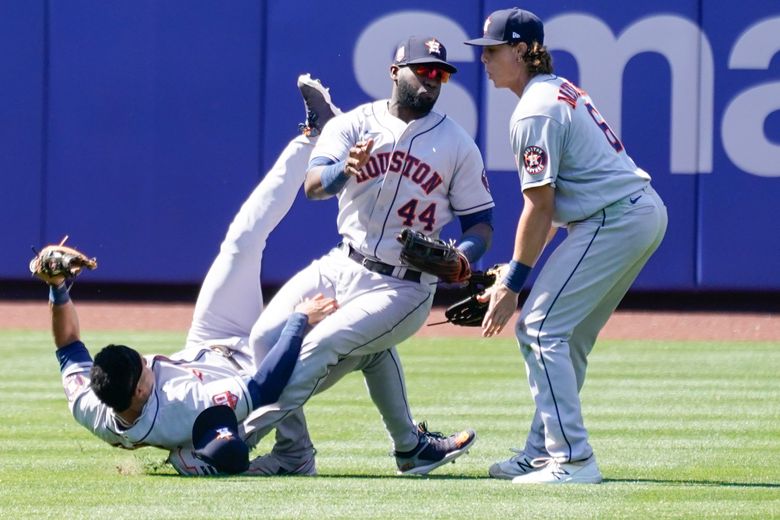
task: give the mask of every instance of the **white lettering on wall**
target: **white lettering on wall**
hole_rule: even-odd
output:
[[[558,50],[570,53],[576,60],[580,74],[579,83],[592,97],[598,108],[617,135],[621,136],[622,108],[622,79],[625,66],[632,57],[643,52],[657,52],[665,57],[671,69],[671,128],[669,133],[652,137],[670,140],[670,172],[675,173],[703,173],[712,171],[713,109],[714,89],[713,55],[709,43],[696,24],[677,16],[665,15],[642,18],[630,26],[617,38],[609,27],[600,18],[585,14],[567,14],[552,18],[545,24],[546,42],[551,51]],[[502,170],[515,169],[514,161],[507,147],[508,137],[498,135],[507,132],[506,125],[517,98],[504,92],[498,92],[487,84],[488,100],[488,168]]]
[[[771,142],[766,136],[764,130],[764,123],[769,114],[780,109],[780,81],[763,83],[744,90],[737,95],[726,107],[722,121],[721,130],[724,149],[733,163],[742,170],[759,176],[772,177],[780,176],[780,146]],[[780,18],[771,18],[759,22],[747,29],[735,42],[729,60],[729,69],[746,69],[761,70],[768,69],[772,59],[780,50]]]
[[[600,111],[619,137],[622,126],[623,75],[626,65],[634,56],[649,52],[661,54],[669,65],[671,85],[658,85],[670,89],[670,131],[650,138],[669,140],[669,169],[672,174],[711,173],[713,169],[715,61],[710,43],[703,31],[693,21],[678,15],[655,15],[642,18],[627,27],[618,35],[599,17],[585,13],[569,13],[550,18],[545,25],[548,49],[570,53],[577,62],[580,85],[591,94]],[[353,60],[356,79],[364,92],[376,99],[390,97],[389,67],[395,44],[407,35],[435,35],[447,45],[448,60],[456,64],[479,61],[479,50],[463,45],[463,41],[471,37],[457,22],[438,13],[423,11],[398,11],[378,18],[364,29],[356,43]],[[780,110],[780,81],[762,83],[741,91],[726,105],[720,130],[725,151],[733,163],[746,173],[768,177],[780,177],[780,145],[770,141],[764,133],[764,122],[771,113]],[[517,171],[509,142],[508,121],[518,99],[507,89],[496,90],[485,76],[484,83],[483,151],[487,168],[494,171]],[[780,17],[765,19],[746,29],[735,41],[728,63],[730,69],[766,70],[780,49]],[[457,73],[443,89],[436,109],[453,117],[474,137],[480,118],[477,99],[459,83]],[[647,107],[649,116],[655,107]]]

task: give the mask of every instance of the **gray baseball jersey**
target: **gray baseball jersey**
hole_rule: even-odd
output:
[[[300,136],[289,143],[273,167],[244,203],[234,219],[201,287],[184,350],[170,356],[145,356],[146,362],[154,373],[154,389],[138,420],[133,425],[124,425],[111,409],[101,403],[89,387],[89,372],[93,362],[87,354],[72,359],[61,367],[62,382],[74,419],[96,436],[112,445],[130,449],[153,446],[171,450],[169,461],[182,474],[209,474],[214,470],[191,454],[191,430],[195,419],[204,408],[225,403],[233,408],[240,422],[246,417],[253,405],[245,383],[256,370],[247,340],[249,332],[263,308],[260,280],[261,261],[267,238],[291,207],[303,181],[312,144],[308,138]],[[231,359],[209,347],[220,344]],[[298,440],[309,435],[297,429],[291,435]]]
[[[553,75],[538,75],[529,82],[511,117],[510,136],[521,179],[523,189],[548,184],[555,186],[555,205],[554,224],[560,226],[589,217],[601,209],[646,186],[651,177],[635,164],[625,151],[623,145],[595,107],[589,96],[564,78]]]
[[[243,420],[252,409],[252,402],[246,384],[248,377],[240,374],[227,358],[209,349],[197,350],[189,349],[170,357],[160,356],[148,356],[144,359],[154,374],[154,386],[149,400],[144,407],[141,416],[131,425],[122,424],[121,419],[106,405],[101,403],[89,386],[89,373],[93,360],[84,357],[67,362],[61,369],[62,382],[72,414],[77,422],[111,445],[132,449],[145,446],[152,446],[172,450],[179,447],[191,446],[192,425],[200,412],[212,406],[223,404],[233,407],[239,421]],[[246,364],[252,366],[247,357]]]
[[[337,298],[340,307],[304,337],[301,357],[303,362],[295,371],[276,404],[255,410],[245,422],[246,430],[258,439],[266,434],[272,426],[304,404],[317,389],[333,380],[332,368],[349,357],[378,355],[410,337],[424,324],[430,311],[436,276],[423,274],[418,281],[404,278],[408,273],[400,260],[401,247],[395,236],[404,228],[411,228],[435,237],[457,215],[465,215],[491,208],[494,204],[486,182],[483,162],[477,146],[464,130],[444,115],[434,112],[407,123],[389,113],[387,99],[362,105],[333,119],[325,126],[311,155],[311,161],[322,158],[337,162],[347,158],[351,147],[370,138],[374,141],[370,159],[357,176],[349,178],[338,195],[339,210],[337,225],[345,243],[364,256],[396,267],[392,273],[382,274],[369,270],[347,253],[347,247],[336,248],[300,272],[281,288],[260,317],[250,336],[258,360],[276,342],[280,328],[296,303],[317,293]],[[414,448],[418,441],[416,428],[409,415],[398,421],[393,439],[398,452]],[[388,393],[398,390],[388,387],[371,395],[375,402],[389,399]],[[395,417],[408,413],[408,406],[397,403]],[[399,367],[396,377],[403,377]]]
[[[465,215],[493,207],[494,203],[488,189],[482,157],[472,138],[457,124],[447,117],[435,112],[407,124],[389,113],[387,99],[360,106],[330,121],[326,126],[312,153],[312,158],[323,157],[335,161],[343,160],[356,142],[372,138],[375,144],[370,159],[357,177],[350,179],[338,195],[339,211],[337,222],[339,231],[346,241],[363,254],[393,265],[399,265],[400,244],[394,238],[403,228],[408,227],[436,237],[442,228],[457,215]]]
[[[588,356],[600,331],[664,236],[668,220],[664,204],[650,185],[650,176],[635,164],[585,92],[563,78],[552,75],[540,75],[533,78],[526,86],[511,119],[510,133],[523,190],[548,184],[554,188],[554,225],[567,227],[567,236],[545,262],[523,306],[516,330],[536,405],[536,412],[524,450],[527,456],[550,456],[562,462],[585,460],[593,454],[583,420],[578,393],[584,382]]]
[[[259,282],[261,262],[268,236],[289,210],[302,183],[313,144],[309,138],[299,136],[289,143],[272,168],[244,203],[234,219],[201,287],[185,349],[169,358],[162,356],[147,356],[146,361],[154,373],[154,392],[134,425],[125,425],[89,390],[89,370],[93,362],[83,348],[80,356],[66,361],[61,368],[62,380],[71,411],[78,422],[98,437],[113,445],[130,449],[146,446],[159,446],[170,450],[168,460],[181,475],[208,475],[216,473],[215,469],[196,457],[191,447],[191,427],[201,410],[214,404],[232,405],[240,421],[246,417],[246,411],[251,405],[245,383],[247,377],[255,371],[251,350],[247,345],[247,337],[264,306]],[[414,427],[407,404],[402,370],[394,347],[379,356],[353,357],[339,361],[331,370],[329,377],[334,382],[353,370],[361,370],[390,433],[396,443],[407,437],[407,430]],[[286,451],[294,453],[313,450],[301,411],[274,425]],[[226,346],[231,360],[211,349],[210,345]]]

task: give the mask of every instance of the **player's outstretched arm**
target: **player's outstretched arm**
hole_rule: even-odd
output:
[[[49,294],[52,322],[52,328],[55,344],[58,348],[63,347],[80,340],[80,336],[78,317],[74,306],[70,299],[69,290],[73,280],[85,269],[92,270],[98,266],[96,258],[89,258],[79,250],[65,245],[67,234],[59,244],[51,244],[45,247],[39,252],[34,249],[36,255],[29,263],[29,269],[33,275],[46,283],[49,287]]]
[[[304,336],[310,326],[315,325],[334,312],[339,306],[334,298],[326,298],[323,294],[318,294],[313,298],[305,300],[296,306],[295,311],[288,320],[277,342],[263,360],[257,372],[248,383],[248,388],[250,392],[254,408],[275,402],[279,397],[290,378],[299,356]]]
[[[70,299],[66,285],[64,283],[57,287],[51,287],[50,293],[60,293],[59,299],[67,297],[65,302],[56,302],[50,295],[50,307],[52,322],[52,330],[55,346],[59,348],[66,346],[80,340],[80,328],[78,316],[74,304]]]
[[[55,345],[58,349],[69,345],[76,341],[80,341],[80,327],[77,313],[69,294],[69,287],[63,276],[59,275],[45,280],[49,288],[49,302],[53,336]]]
[[[314,200],[326,199],[338,193],[350,178],[356,176],[369,160],[374,143],[373,139],[357,142],[350,150],[347,158],[339,162],[332,162],[320,157],[313,160],[307,173],[304,183],[304,188],[307,198]]]
[[[296,306],[295,311],[306,315],[308,319],[308,325],[312,326],[318,323],[337,309],[338,305],[335,299],[326,297],[320,293],[311,298],[305,300]]]

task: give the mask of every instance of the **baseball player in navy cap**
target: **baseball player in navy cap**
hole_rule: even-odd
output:
[[[666,207],[650,185],[650,175],[636,165],[586,92],[553,72],[552,59],[544,44],[544,25],[534,13],[514,7],[493,12],[485,20],[482,37],[464,43],[479,47],[487,75],[496,88],[509,88],[519,99],[510,121],[510,138],[521,181],[523,207],[514,238],[514,252],[503,281],[488,289],[483,299],[490,302],[483,324],[483,336],[493,336],[500,332],[516,311],[520,289],[544,248],[561,226],[568,233],[543,266],[520,313],[515,332],[525,361],[536,410],[523,450],[507,460],[492,465],[488,473],[495,478],[512,479],[514,483],[598,483],[603,479],[584,425],[579,396],[585,378],[587,359],[598,334],[662,239],[667,225]]]
[[[491,46],[505,44],[514,44],[521,42],[531,45],[535,41],[543,45],[544,39],[544,29],[541,21],[534,13],[514,7],[514,8],[495,11],[485,20],[483,27],[483,37],[469,40],[465,43],[475,46]]]
[[[203,459],[195,457],[194,444],[203,437],[200,433],[193,439],[193,425],[201,411],[225,404],[240,421],[254,409],[275,401],[297,362],[303,333],[332,312],[337,306],[335,299],[317,295],[299,303],[287,321],[278,343],[256,364],[247,337],[263,306],[259,280],[262,254],[268,236],[291,207],[303,180],[314,134],[337,112],[324,88],[305,74],[298,82],[307,102],[307,131],[290,142],[272,168],[244,203],[234,219],[201,287],[185,349],[170,356],[144,356],[129,346],[112,344],[105,347],[92,359],[81,339],[77,312],[66,285],[61,278],[49,280],[53,335],[68,404],[76,420],[98,437],[115,446],[130,449],[150,445],[169,450],[169,460],[179,473],[187,475],[211,475],[220,471]],[[285,473],[274,456],[256,458],[247,474],[260,475]],[[312,459],[305,467],[286,469],[301,474],[314,474]],[[307,433],[302,441],[299,430],[288,432],[301,442],[309,442]],[[224,468],[231,471],[239,466],[227,464]]]
[[[393,65],[400,67],[406,67],[417,64],[436,64],[438,69],[445,71],[451,74],[457,72],[457,68],[450,63],[446,61],[446,50],[443,44],[437,39],[430,37],[426,37],[412,36],[398,44],[394,57]],[[446,83],[450,75],[447,75],[445,80],[442,76],[442,82]]]
[[[262,255],[268,236],[291,207],[304,178],[311,148],[328,120],[340,112],[332,102],[326,88],[306,74],[297,81],[306,105],[306,123],[299,126],[303,133],[291,141],[237,213],[201,287],[184,351],[169,356],[143,356],[134,349],[119,344],[105,347],[93,361],[81,340],[76,311],[67,286],[52,279],[51,306],[54,337],[66,396],[75,419],[94,434],[114,446],[131,449],[149,445],[170,450],[168,461],[182,475],[210,475],[243,471],[248,475],[316,475],[314,451],[300,408],[276,424],[277,441],[272,452],[256,458],[244,469],[245,455],[257,439],[246,441],[245,424],[249,411],[275,401],[297,361],[303,334],[336,309],[336,299],[316,294],[297,303],[283,325],[277,343],[257,359],[248,341],[249,332],[264,307],[259,281]],[[397,445],[413,430],[417,439],[418,428],[412,421],[399,361],[394,348],[379,353],[345,358],[332,367],[334,380],[354,370],[362,370],[369,390]],[[426,473],[463,453],[475,437],[467,432],[466,438],[438,438],[422,426],[419,435],[433,441],[414,452],[411,473]]]
[[[302,406],[317,389],[341,377],[332,367],[357,356],[389,356],[399,368],[385,372],[386,385],[369,389],[374,403],[397,412],[383,415],[387,429],[392,433],[398,470],[403,474],[424,474],[465,453],[477,436],[472,429],[444,437],[413,423],[406,406],[396,400],[393,388],[406,388],[395,345],[407,339],[421,327],[429,313],[438,278],[411,268],[400,259],[401,247],[395,237],[406,227],[436,237],[444,225],[458,216],[463,232],[459,246],[470,261],[476,260],[486,251],[492,235],[491,216],[493,201],[485,182],[483,160],[472,138],[451,119],[432,110],[443,87],[457,68],[448,62],[445,44],[433,36],[412,36],[397,44],[389,70],[392,89],[390,98],[364,104],[347,113],[334,117],[324,128],[313,150],[304,186],[309,199],[337,198],[339,206],[338,225],[343,243],[294,276],[274,297],[251,332],[258,357],[278,339],[278,332],[296,301],[318,292],[339,299],[339,309],[306,335],[301,357],[307,360],[293,375],[277,404],[255,412],[246,424],[258,438]]]

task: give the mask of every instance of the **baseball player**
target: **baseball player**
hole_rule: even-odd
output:
[[[123,345],[108,345],[93,360],[81,340],[77,312],[62,278],[49,280],[53,333],[65,391],[71,411],[77,421],[101,439],[115,446],[131,449],[150,445],[170,450],[169,460],[180,474],[215,474],[215,469],[193,456],[191,433],[195,418],[205,409],[222,403],[231,407],[239,421],[260,405],[274,402],[296,364],[304,331],[319,322],[338,306],[333,298],[316,295],[299,303],[287,321],[278,343],[255,369],[253,353],[248,347],[248,333],[263,307],[259,281],[261,256],[268,235],[291,206],[303,179],[311,142],[302,135],[290,143],[277,162],[238,212],[204,281],[196,306],[185,349],[171,356],[143,356]],[[266,465],[261,457],[260,464],[251,465],[247,474],[268,474]]]
[[[256,369],[252,351],[247,346],[247,334],[263,307],[260,285],[260,261],[267,237],[290,208],[302,183],[311,149],[324,123],[339,111],[332,103],[327,89],[308,75],[301,75],[298,83],[307,108],[307,124],[301,125],[302,135],[290,142],[275,164],[238,212],[202,285],[184,350],[172,356],[141,356],[130,348],[113,346],[98,354],[94,371],[89,354],[80,342],[75,309],[64,286],[55,289],[52,308],[55,336],[65,389],[74,418],[97,436],[114,445],[130,449],[150,445],[170,450],[168,461],[182,475],[209,475],[217,473],[216,469],[196,456],[188,433],[194,420],[205,407],[228,404],[241,421],[251,407],[273,400],[291,371],[290,353],[297,354],[306,318],[312,326],[335,308],[335,300],[317,295],[296,305],[296,312],[277,345],[260,363],[256,379],[261,390],[253,389],[248,377]],[[312,445],[301,412],[297,417],[290,417],[277,424],[277,441],[272,452],[252,460],[247,475],[316,475]],[[398,363],[388,354],[349,358],[335,368],[341,374],[362,368],[369,388],[387,388],[385,373],[398,370]],[[115,382],[111,384],[92,383],[90,376],[101,371],[109,373],[96,378]],[[396,385],[392,389],[396,400],[405,401],[405,389]],[[118,377],[111,366],[119,367],[119,372],[133,377]]]
[[[510,119],[510,137],[519,172],[524,203],[517,229],[514,252],[505,277],[485,293],[490,305],[483,323],[483,336],[499,334],[518,306],[518,293],[544,247],[559,227],[567,228],[567,236],[544,264],[520,313],[516,331],[536,409],[524,449],[508,460],[492,465],[488,473],[495,478],[513,479],[513,483],[599,483],[602,479],[583,421],[578,393],[584,382],[588,356],[601,329],[662,239],[668,222],[664,204],[650,185],[650,176],[635,164],[585,91],[553,73],[551,57],[544,45],[543,23],[532,13],[516,8],[495,11],[485,20],[483,37],[465,42],[482,48],[481,60],[496,88],[508,88],[520,99]]]
[[[437,237],[442,227],[458,215],[464,232],[458,246],[472,263],[486,251],[492,235],[491,214],[494,205],[485,180],[483,162],[474,141],[454,121],[432,110],[441,88],[457,69],[446,61],[446,47],[434,37],[412,37],[400,43],[389,71],[393,86],[390,99],[369,103],[334,118],[326,125],[314,149],[304,186],[309,198],[338,197],[338,227],[344,242],[292,278],[276,295],[253,328],[251,338],[257,360],[277,341],[279,331],[296,303],[319,292],[337,299],[340,308],[305,336],[300,365],[277,402],[255,411],[245,423],[248,432],[259,439],[277,422],[294,413],[320,388],[332,384],[340,375],[331,368],[357,356],[390,356],[398,367],[386,373],[386,388],[369,388],[373,401],[382,409],[396,408],[396,413],[382,413],[385,424],[393,440],[399,473],[426,473],[464,453],[477,437],[471,429],[444,438],[414,425],[405,402],[395,399],[396,388],[405,388],[395,345],[416,333],[429,314],[437,277],[408,268],[399,260],[400,246],[395,237],[405,227]]]

